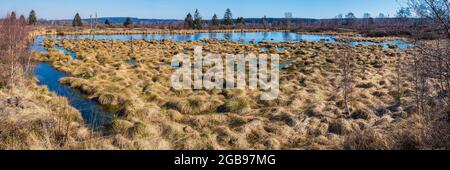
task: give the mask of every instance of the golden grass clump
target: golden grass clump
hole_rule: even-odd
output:
[[[60,79],[60,82],[81,90],[91,98],[97,99],[101,105],[112,106],[121,113],[112,123],[110,128],[113,147],[128,149],[151,148],[192,149],[381,149],[398,148],[400,144],[391,129],[401,129],[406,139],[411,139],[403,146],[422,146],[424,139],[409,134],[406,127],[396,126],[413,114],[408,111],[390,108],[395,101],[393,93],[396,89],[395,61],[397,57],[407,57],[397,48],[388,49],[381,46],[362,46],[349,47],[340,44],[323,42],[307,42],[281,43],[263,42],[256,44],[245,44],[222,40],[211,39],[200,41],[178,42],[171,40],[152,41],[136,40],[131,41],[76,39],[65,39],[58,42],[48,42],[49,46],[56,43],[77,54],[76,59],[68,62],[62,57],[53,57],[52,65],[73,77]],[[178,90],[171,88],[170,77],[176,68],[171,67],[171,59],[174,54],[184,53],[192,54],[196,45],[202,45],[205,52],[217,53],[225,58],[225,54],[248,53],[279,53],[281,63],[288,63],[280,71],[280,95],[275,101],[260,101],[262,90],[236,89],[212,90],[198,89]],[[351,91],[348,99],[349,113],[344,108],[342,50],[349,52],[352,71]],[[410,80],[403,76],[402,91],[411,93],[413,87]],[[118,32],[126,34],[136,32],[127,30],[115,30],[107,33]],[[414,95],[405,95],[402,101],[411,101]],[[197,32],[193,30],[179,32],[188,33]],[[158,30],[164,32],[169,30]]]
[[[113,94],[101,94],[98,99],[99,103],[103,105],[111,106],[115,106],[119,105],[119,101],[117,96]]]
[[[138,122],[136,123],[132,126],[132,127],[128,129],[129,131],[129,135],[133,138],[143,138],[147,136],[148,135],[146,129],[146,125],[142,123]]]
[[[348,136],[345,140],[343,145],[344,149],[351,150],[386,150],[393,149],[394,141],[391,136],[382,133],[377,130],[373,129],[366,129],[368,130],[358,131]]]
[[[180,100],[174,103],[176,109],[182,113],[187,114],[206,114],[211,112],[211,106],[209,102],[204,97],[198,96],[194,96],[183,100]]]
[[[111,126],[110,130],[115,134],[125,134],[132,126],[133,128],[133,123],[130,122],[126,120],[115,118],[117,119],[113,119],[110,126]]]
[[[233,98],[226,100],[224,105],[223,106],[223,111],[227,112],[238,113],[243,113],[247,112],[251,110],[249,99],[242,97],[236,97],[234,98]]]

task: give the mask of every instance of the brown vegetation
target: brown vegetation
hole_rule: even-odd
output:
[[[350,47],[322,42],[278,43],[240,44],[226,41],[210,40],[187,42],[177,42],[166,40],[159,42],[138,40],[126,41],[65,39],[60,41],[53,40],[45,42],[51,44],[57,43],[65,48],[78,54],[76,60],[68,60],[48,54],[36,56],[38,58],[56,58],[50,61],[55,68],[73,75],[60,81],[81,90],[104,105],[122,108],[124,114],[116,119],[111,126],[111,135],[114,146],[123,149],[307,149],[419,149],[431,148],[428,127],[423,115],[417,114],[414,105],[413,83],[412,74],[398,74],[398,57],[404,61],[412,61],[408,54],[395,48],[385,48],[378,46],[364,46]],[[204,47],[204,51],[221,54],[249,51],[263,53],[260,47],[268,47],[270,51],[280,53],[282,62],[290,60],[294,63],[281,71],[281,95],[276,101],[259,101],[260,92],[252,90],[174,90],[170,88],[170,76],[174,69],[170,66],[171,56],[181,52],[193,53],[193,48],[201,43]],[[402,76],[402,104],[398,105],[396,98],[398,90],[398,76]],[[338,91],[342,88],[342,82],[352,82],[351,96]],[[131,46],[136,64],[127,63]],[[284,51],[271,50],[277,47],[285,47]],[[344,77],[352,70],[351,79]],[[347,55],[342,56],[344,50]]]

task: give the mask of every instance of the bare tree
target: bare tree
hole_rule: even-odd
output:
[[[342,25],[343,21],[343,14],[339,14],[336,16],[335,17],[334,21],[336,21],[335,25]]]
[[[292,16],[293,18],[292,12],[286,12],[285,15],[286,28],[287,30],[291,30],[292,20]]]
[[[29,34],[27,29],[26,22],[20,22],[16,17],[15,12],[9,14],[1,21],[0,26],[0,73],[0,84],[3,84],[13,88],[17,85],[23,82],[25,76],[30,75],[30,55],[27,49],[27,42]]]
[[[363,16],[363,20],[362,25],[363,23],[363,27],[365,30],[369,30],[374,23],[374,20],[369,13],[365,13]]]
[[[343,103],[346,114],[350,114],[350,101],[352,89],[352,83],[353,79],[354,67],[353,61],[351,56],[350,47],[346,47],[342,50],[345,51],[341,54],[340,63],[341,72],[342,80],[342,86],[341,86],[343,94]]]
[[[349,12],[346,16],[345,14],[345,24],[348,25],[352,26],[356,21],[356,17],[354,13],[353,12]]]
[[[450,46],[449,40],[450,42],[450,4],[448,0],[409,0],[409,6],[414,9],[417,15],[423,19],[429,21],[431,27],[435,28],[439,28],[438,34],[441,39],[425,43],[421,41],[416,40],[415,47],[417,48],[419,57],[419,63],[423,63],[429,67],[422,68],[425,69],[427,74],[423,75],[429,78],[437,80],[439,86],[438,90],[442,93],[447,93],[445,96],[450,95],[449,91],[450,81],[450,58],[449,54]],[[423,34],[422,30],[418,29],[416,31],[416,35]]]
[[[269,24],[268,20],[266,16],[265,16],[261,19],[261,23],[264,29],[267,29]]]
[[[402,91],[401,87],[402,79],[401,80],[402,74],[402,60],[401,55],[397,55],[396,66],[396,81],[397,89],[396,96],[395,96],[397,104],[400,105],[401,103]]]
[[[426,22],[429,28],[435,29],[434,34],[440,39],[429,41],[423,41],[419,40],[424,32],[423,28],[415,28],[415,41],[414,45],[415,49],[414,58],[412,66],[414,77],[417,113],[423,115],[426,119],[426,126],[430,129],[429,134],[431,137],[430,143],[435,147],[450,147],[450,129],[448,125],[450,108],[450,23],[450,2],[447,0],[410,0],[408,4],[411,9],[413,9],[417,16]]]
[[[450,37],[450,1],[446,0],[410,0],[409,2],[409,6],[414,10],[419,17],[430,20],[434,22],[436,26],[440,27],[442,32],[446,35],[448,40]]]

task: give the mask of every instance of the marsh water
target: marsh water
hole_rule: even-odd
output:
[[[199,33],[190,35],[180,34],[163,34],[135,35],[80,35],[74,36],[70,35],[64,36],[40,36],[36,38],[32,45],[33,49],[38,52],[48,52],[42,45],[43,40],[47,38],[60,39],[85,39],[108,40],[121,40],[126,41],[134,39],[154,40],[171,39],[175,41],[192,41],[208,39],[217,39],[221,40],[226,39],[234,42],[247,43],[257,43],[262,41],[269,42],[289,42],[312,41],[316,42],[321,41],[336,43],[335,36],[325,35],[311,35],[283,32],[249,32],[245,33]],[[71,105],[72,106],[80,111],[84,119],[85,123],[90,125],[95,129],[101,128],[110,123],[112,117],[115,113],[112,112],[98,104],[95,100],[89,99],[79,91],[68,86],[59,83],[60,79],[69,75],[55,69],[49,63],[43,62],[36,66],[34,74],[38,81],[38,85],[47,86],[49,90],[60,96],[66,97]],[[349,45],[354,46],[359,44],[366,45],[381,45],[386,47],[390,44],[394,44],[401,48],[408,48],[408,43],[407,42],[395,40],[381,43],[365,42],[350,42]],[[76,54],[58,46],[54,46],[55,49],[61,51],[75,59],[76,59]],[[292,63],[281,63],[281,68]],[[280,47],[276,50],[284,51],[284,48]]]
[[[94,129],[98,129],[109,123],[113,114],[105,108],[101,106],[94,100],[89,99],[83,95],[80,91],[73,89],[69,86],[65,85],[59,83],[59,80],[64,77],[67,77],[68,75],[62,72],[57,70],[50,65],[50,63],[43,62],[36,65],[34,72],[35,77],[38,79],[38,85],[45,86],[51,91],[55,93],[60,96],[66,97],[69,101],[70,105],[79,110],[82,116],[85,123],[90,125]],[[48,52],[41,44],[44,39],[50,37],[37,37],[33,45],[33,49],[38,52]],[[68,51],[60,47],[56,46],[54,48],[63,52],[68,55],[70,55],[75,59],[75,54]]]
[[[316,42],[321,41],[334,43],[347,44],[353,46],[360,45],[358,44],[367,45],[381,45],[387,48],[389,44],[394,44],[401,48],[407,48],[409,43],[399,40],[386,41],[380,43],[364,41],[357,41],[346,43],[340,43],[335,40],[336,36],[328,35],[324,35],[302,34],[286,32],[242,32],[236,33],[207,33],[185,34],[142,34],[120,35],[74,35],[56,36],[52,36],[52,38],[84,39],[109,40],[130,40],[134,39],[151,40],[155,40],[170,39],[176,41],[193,41],[209,39],[227,40],[235,42],[246,43],[258,43],[262,41],[267,42],[290,42],[311,41]]]

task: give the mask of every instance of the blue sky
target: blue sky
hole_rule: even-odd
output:
[[[340,13],[354,12],[358,17],[362,16],[366,11],[376,17],[380,12],[393,16],[398,8],[403,5],[405,0],[0,0],[0,14],[5,14],[10,11],[15,11],[20,14],[28,15],[29,11],[33,8],[37,13],[39,18],[52,19],[71,19],[77,11],[85,19],[97,11],[99,17],[125,16],[145,18],[178,19],[183,19],[188,12],[193,12],[197,7],[205,19],[211,18],[215,12],[221,19],[226,8],[231,8],[234,17],[241,16],[248,18],[254,17],[259,18],[265,15],[269,17],[283,17],[285,12],[292,12],[294,17],[311,18],[331,18]]]

